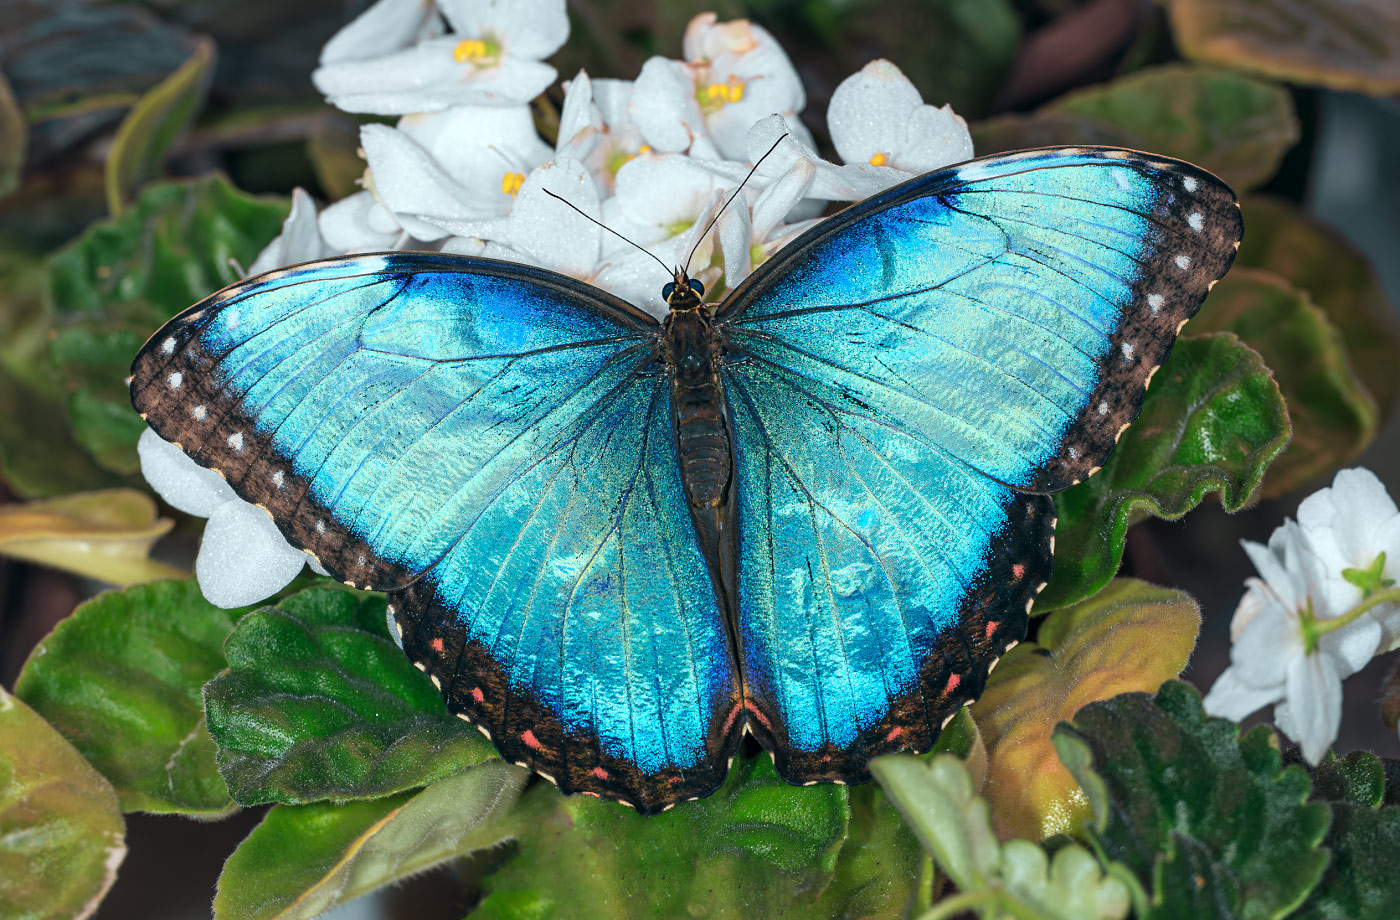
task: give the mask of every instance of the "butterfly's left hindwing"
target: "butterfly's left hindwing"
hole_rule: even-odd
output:
[[[979,693],[989,667],[1025,630],[1027,605],[1049,577],[1054,509],[1045,493],[1062,490],[1096,471],[1140,408],[1146,385],[1188,319],[1232,261],[1242,231],[1238,208],[1230,189],[1197,167],[1122,150],[1073,148],[992,157],[917,178],[842,212],[792,242],[736,289],[716,314],[731,356],[724,373],[736,435],[739,571],[738,641],[752,726],[788,780],[864,779],[868,757],[902,747],[927,750],[946,717]]]
[[[665,377],[641,372],[654,360],[659,329],[652,319],[604,293],[555,274],[484,260],[416,253],[353,256],[299,266],[234,285],[173,320],[147,343],[133,364],[132,401],[156,432],[226,478],[241,496],[264,507],[288,538],[347,583],[387,591],[405,650],[442,690],[450,708],[487,731],[503,754],[555,779],[566,791],[591,791],[653,811],[678,798],[706,794],[722,782],[737,736],[738,677],[730,640],[689,516],[673,452]]]

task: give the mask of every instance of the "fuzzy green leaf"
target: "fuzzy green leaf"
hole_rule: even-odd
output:
[[[35,648],[16,682],[16,693],[58,729],[114,785],[123,810],[218,817],[235,807],[216,768],[213,743],[206,729],[200,690],[224,665],[222,645],[237,619],[249,609],[224,610],[207,603],[193,579],[145,584],[102,594],[83,604]]]
[[[118,128],[105,162],[106,191],[109,210],[115,217],[120,215],[131,195],[143,182],[158,174],[163,161],[171,146],[192,121],[202,103],[214,67],[215,53],[213,42],[207,38],[199,38],[189,59],[161,82],[146,93],[135,103]]]
[[[831,785],[792,787],[778,777],[766,753],[735,760],[725,785],[712,796],[680,804],[659,816],[643,817],[620,805],[583,796],[561,797],[550,787],[536,787],[525,799],[552,806],[519,835],[517,856],[482,882],[486,895],[473,918],[548,918],[552,920],[705,916],[720,918],[788,915],[807,916],[836,874],[838,855],[848,834],[848,788]],[[889,900],[854,886],[844,902],[853,906],[874,901],[890,909]],[[897,842],[898,834],[888,827],[881,833]]]
[[[1265,269],[1286,278],[1294,287],[1307,292],[1313,302],[1342,333],[1351,366],[1376,401],[1382,418],[1388,417],[1400,389],[1400,317],[1389,302],[1368,259],[1349,240],[1290,203],[1270,197],[1248,197],[1242,204],[1247,232],[1236,260],[1236,266]]]
[[[230,668],[210,682],[204,691],[210,730],[219,747],[219,768],[235,800],[244,805],[265,802],[301,803],[378,797],[422,786],[494,756],[494,749],[473,727],[448,713],[439,694],[426,675],[414,668],[388,635],[384,598],[327,587],[311,589],[242,618],[223,647]]]
[[[1058,758],[1050,735],[1057,722],[1071,719],[1084,705],[1131,691],[1154,692],[1164,681],[1179,677],[1194,649],[1201,619],[1197,604],[1188,594],[1121,577],[1087,600],[1052,612],[1040,625],[1036,640],[1023,642],[1006,654],[990,675],[984,695],[971,707],[987,747],[988,771],[982,794],[991,805],[998,836],[1039,840],[1059,834],[1079,835],[1088,810],[1084,793]]]
[[[1118,570],[1129,526],[1149,515],[1176,520],[1198,505],[1208,492],[1217,492],[1226,511],[1238,511],[1254,500],[1264,471],[1287,443],[1290,431],[1284,400],[1260,356],[1228,332],[1180,339],[1167,362],[1157,371],[1139,417],[1125,433],[1100,471],[1083,483],[1055,496],[1058,518],[1053,577],[1037,600],[1035,611],[1042,612],[1082,600],[1105,586]]]
[[[1111,144],[1185,159],[1215,173],[1238,191],[1262,184],[1276,172],[1284,153],[1298,141],[1299,129],[1291,98],[1282,87],[1223,69],[1177,64],[1144,69],[1102,85],[1078,90],[1054,100],[1032,115],[1007,115],[976,124],[973,133],[979,154],[1057,144]]]
[[[851,789],[849,795],[850,816],[847,836],[839,852],[831,879],[809,911],[811,917],[858,918],[865,920],[901,920],[911,915],[911,906],[917,903],[920,884],[927,886],[931,880],[919,874],[923,855],[914,835],[878,784],[868,783]]]
[[[524,814],[510,814],[530,774],[496,759],[441,780],[416,793],[402,793],[385,798],[341,804],[276,805],[229,858],[220,877],[213,906],[215,920],[306,920],[386,884],[398,882],[450,859],[495,845],[519,832]]]
[[[1339,759],[1333,752],[1329,752],[1321,764],[1311,770],[1312,778],[1312,799],[1316,801],[1343,802],[1373,808],[1380,807],[1385,797],[1387,783],[1383,765],[1379,758],[1367,751],[1354,751]]]
[[[140,468],[134,447],[145,424],[131,409],[125,380],[135,353],[148,336],[172,315],[239,278],[229,259],[246,266],[279,231],[287,206],[281,200],[252,197],[237,190],[220,175],[149,185],[122,217],[93,224],[80,238],[50,258],[47,296],[51,323],[48,353],[52,372],[70,388],[69,415],[78,441],[105,469],[129,474]]]
[[[1177,45],[1185,56],[1294,83],[1385,96],[1400,94],[1400,7],[1391,0],[1350,0],[1344,4],[1319,0],[1172,0],[1167,4]]]
[[[987,802],[974,794],[970,774],[959,760],[943,754],[930,760],[905,755],[892,755],[874,759],[870,768],[916,835],[961,892],[968,911],[996,918],[1043,918],[1047,920],[1090,920],[1125,917],[1130,905],[1129,888],[1106,872],[1094,856],[1077,845],[1063,846],[1051,859],[1039,845],[1020,838],[1001,844],[992,830]]]
[[[1374,402],[1350,367],[1341,334],[1305,294],[1277,275],[1257,269],[1236,268],[1214,288],[1189,328],[1194,332],[1232,331],[1259,354],[1271,371],[1287,405],[1293,437],[1284,453],[1271,464],[1261,492],[1266,496],[1278,496],[1336,470],[1361,452],[1375,436],[1379,421]]]
[[[26,705],[0,688],[0,916],[17,920],[66,920],[91,917],[113,881],[126,852],[123,820],[111,785],[56,731]]]
[[[1096,820],[1090,831],[1098,846],[1134,872],[1148,896],[1143,920],[1183,916],[1208,917],[1279,918],[1297,907],[1323,876],[1329,856],[1319,845],[1328,826],[1327,806],[1306,801],[1311,787],[1305,772],[1296,766],[1284,766],[1272,731],[1262,726],[1240,737],[1237,724],[1205,716],[1198,692],[1188,684],[1171,681],[1154,696],[1133,692],[1081,708],[1072,724],[1060,724],[1054,735],[1056,748],[1087,794]]]

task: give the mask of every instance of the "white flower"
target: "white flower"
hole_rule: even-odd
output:
[[[154,490],[171,506],[192,515],[209,518],[196,562],[196,575],[205,598],[218,607],[231,608],[252,604],[282,590],[308,563],[321,574],[326,573],[310,562],[308,555],[290,546],[265,511],[239,498],[221,476],[202,467],[148,428],[137,442],[142,473]]]
[[[1356,605],[1363,599],[1362,587],[1355,582],[1368,570],[1375,569],[1376,589],[1400,583],[1400,511],[1379,479],[1370,470],[1358,468],[1338,471],[1331,487],[1322,489],[1305,499],[1298,508],[1298,521],[1328,574],[1325,586],[1334,609],[1343,610]],[[1391,650],[1400,639],[1400,604],[1383,604],[1371,612],[1383,629],[1382,651]],[[1342,573],[1355,570],[1351,580]]]
[[[305,190],[299,187],[293,190],[292,205],[288,216],[284,222],[282,233],[264,248],[247,269],[246,275],[251,276],[275,269],[338,254],[321,236],[315,203]]]
[[[337,253],[373,252],[397,248],[408,236],[394,216],[375,196],[372,191],[366,190],[349,196],[324,208],[318,217],[318,228],[325,243]]]
[[[1298,524],[1290,520],[1274,532],[1267,547],[1246,541],[1244,547],[1262,578],[1248,580],[1249,590],[1238,608],[1232,630],[1231,663],[1203,700],[1207,713],[1237,721],[1265,705],[1276,703],[1277,726],[1300,744],[1305,759],[1318,764],[1336,737],[1341,717],[1341,681],[1363,667],[1374,656],[1382,633],[1378,622],[1368,617],[1330,624],[1326,623],[1346,611],[1329,608],[1325,568]]]
[[[324,59],[311,78],[330,103],[345,111],[385,115],[437,111],[456,105],[512,105],[527,103],[552,83],[557,71],[540,61],[563,45],[569,32],[564,0],[438,0],[438,7],[454,32],[448,36],[427,39],[409,47],[370,57]],[[363,15],[382,16],[384,4],[378,4]],[[396,24],[394,38],[402,36],[406,30]]]
[[[336,33],[322,49],[318,63],[325,65],[339,62],[372,59],[398,51],[420,41],[441,36],[446,29],[434,3],[423,0],[380,0]]]
[[[446,221],[480,220],[507,215],[528,173],[550,156],[550,148],[537,136],[528,106],[505,107],[458,106],[433,114],[405,116],[396,128],[372,123],[361,128],[361,141],[369,168],[368,180],[374,194],[401,227],[417,240],[434,241],[448,234],[430,219]]]
[[[919,92],[895,65],[885,60],[875,60],[841,83],[833,93],[827,113],[828,126],[836,151],[846,163],[891,166],[917,175],[970,159],[973,155],[972,140],[965,121],[954,113],[949,105],[939,108],[924,104]]]
[[[628,108],[633,89],[632,81],[608,79],[593,80],[582,70],[568,85],[560,119],[559,141],[555,151],[582,159],[604,195],[613,192],[617,170],[638,155],[653,149],[644,142],[640,131],[631,121]]]
[[[636,82],[630,102],[631,116],[649,145],[662,152],[687,152],[698,158],[744,160],[749,129],[757,120],[776,114],[783,118],[791,132],[810,143],[811,137],[796,116],[805,106],[805,93],[794,66],[773,36],[761,27],[742,20],[717,25],[715,13],[697,15],[687,27],[683,44],[684,62],[655,57],[646,62]]]

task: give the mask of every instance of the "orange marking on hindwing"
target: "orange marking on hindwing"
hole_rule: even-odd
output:
[[[474,701],[479,704],[484,702],[484,694],[480,687],[472,688],[471,695]]]
[[[986,633],[986,637],[989,639],[999,626],[998,622],[994,621],[987,624]]]
[[[521,740],[531,749],[536,751],[541,750],[542,745],[530,729],[526,729],[521,736]]]
[[[608,772],[601,767],[596,767],[591,770],[592,775],[601,780],[607,780],[609,776]]]
[[[901,726],[895,726],[888,734],[886,738],[887,741],[893,741],[903,733],[903,730]]]
[[[439,637],[432,640],[430,644],[431,648],[436,652],[441,653],[444,651],[444,645],[443,640]]]
[[[960,684],[962,678],[957,674],[951,674],[945,688],[945,695],[952,693]]]

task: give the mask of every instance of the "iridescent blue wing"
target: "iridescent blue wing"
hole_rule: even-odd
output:
[[[1054,511],[1047,496],[1094,473],[1139,410],[1146,385],[1186,321],[1231,262],[1242,232],[1235,197],[1218,179],[1188,164],[1120,150],[1080,148],[1001,155],[920,177],[839,214],[797,240],[735,290],[717,312],[732,358],[724,373],[735,433],[738,493],[738,639],[749,723],[789,780],[862,779],[870,756],[903,747],[925,750],[956,707],[979,694],[991,664],[1024,634],[1027,610],[1049,574]]]
[[[140,352],[133,367],[132,402],[159,434],[226,478],[241,496],[264,507],[288,539],[348,584],[387,591],[404,650],[440,687],[450,709],[487,731],[503,755],[549,776],[564,789],[606,795],[651,811],[681,797],[704,794],[722,783],[737,735],[732,729],[739,694],[735,657],[707,564],[691,524],[674,456],[666,377],[649,372],[660,326],[621,300],[563,276],[495,261],[422,253],[394,253],[330,259],[264,275],[226,289],[172,320]]]

